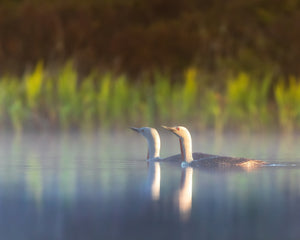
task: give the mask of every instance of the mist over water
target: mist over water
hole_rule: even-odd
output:
[[[193,150],[215,154],[250,158],[264,160],[274,165],[247,171],[208,169],[182,169],[179,163],[147,163],[145,159],[147,153],[146,140],[141,136],[129,130],[122,132],[102,132],[90,134],[73,133],[69,134],[57,133],[27,133],[20,136],[4,133],[0,137],[0,239],[152,239],[195,239],[200,237],[207,239],[298,239],[300,235],[300,161],[299,136],[280,136],[275,134],[263,135],[244,135],[226,134],[222,137],[207,133],[193,135]],[[170,134],[162,134],[162,158],[179,153],[179,140]]]

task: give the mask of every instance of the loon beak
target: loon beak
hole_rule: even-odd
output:
[[[163,125],[160,127],[162,127],[170,131],[172,131],[173,128],[172,127],[168,127]]]
[[[129,128],[137,132],[138,134],[140,132],[139,129],[140,128],[131,127]]]
[[[177,132],[176,127],[172,127],[162,126],[164,128],[168,130],[177,135],[176,132],[176,130]]]

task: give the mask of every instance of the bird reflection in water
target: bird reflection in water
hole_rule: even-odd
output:
[[[156,201],[159,200],[160,196],[160,186],[161,174],[160,163],[158,162],[149,162],[147,163],[148,167],[148,180],[147,182],[149,186],[150,190],[151,198]]]
[[[182,169],[181,179],[179,192],[178,193],[178,206],[179,210],[180,218],[182,221],[186,221],[190,218],[192,203],[192,190],[193,172],[193,168],[189,167]]]

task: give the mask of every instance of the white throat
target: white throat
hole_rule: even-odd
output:
[[[187,133],[182,137],[179,138],[181,151],[182,159],[182,160],[186,162],[190,162],[193,161],[192,150],[192,141],[191,136],[189,132],[185,132]]]
[[[153,134],[151,138],[147,138],[148,146],[148,153],[147,160],[155,159],[160,157],[160,137],[155,134]]]

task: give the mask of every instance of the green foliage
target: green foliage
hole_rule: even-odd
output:
[[[228,121],[233,126],[237,124],[248,125],[248,117],[253,107],[255,96],[256,95],[252,94],[250,80],[248,75],[244,73],[240,73],[236,78],[228,80],[227,87],[226,96],[227,102],[227,106],[226,110]]]
[[[92,74],[85,78],[82,82],[79,90],[80,108],[80,114],[82,118],[82,126],[86,128],[91,128],[94,126],[94,122],[97,111],[96,97],[96,93],[94,79],[94,75]]]
[[[298,128],[300,125],[300,83],[293,77],[292,76],[289,80],[289,85],[285,86],[283,81],[281,81],[276,85],[275,90],[275,97],[278,109],[278,116],[280,125],[283,130],[287,132],[290,132],[295,129],[296,125]]]
[[[244,73],[240,73],[237,77],[231,79],[227,82],[226,99],[226,117],[228,124],[233,127],[238,125],[244,128],[248,128],[250,127],[256,129],[260,128],[262,124],[266,124],[268,116],[268,96],[270,88],[271,78],[270,76],[266,76],[260,81],[251,78],[248,74]]]
[[[109,117],[108,115],[109,113],[108,111],[110,107],[110,103],[111,85],[112,85],[111,80],[112,82],[111,78],[112,78],[110,74],[106,73],[105,75],[100,77],[100,84],[99,82],[100,88],[97,94],[96,95],[97,106],[98,114],[98,119],[100,120],[100,124],[103,126],[107,126]]]
[[[129,122],[133,125],[137,125],[140,124],[141,120],[141,108],[140,104],[142,100],[141,99],[142,94],[140,91],[136,91],[136,89],[131,89],[130,92],[128,101],[128,118]]]
[[[35,108],[37,104],[38,100],[39,95],[40,96],[43,78],[44,73],[43,72],[43,65],[41,62],[37,64],[35,71],[31,74],[27,75],[25,78],[25,82],[26,94],[28,105],[31,108]]]
[[[26,114],[26,109],[23,105],[23,84],[20,84],[17,79],[9,76],[5,76],[0,79],[0,120],[3,125],[9,119],[10,124],[14,127],[16,131],[20,132],[22,130],[23,124],[25,120]]]
[[[185,82],[182,91],[182,95],[180,103],[181,109],[181,111],[183,115],[183,119],[190,118],[193,116],[193,112],[197,109],[195,109],[197,93],[198,90],[196,81],[197,73],[196,69],[192,68],[188,69],[185,75]]]
[[[79,109],[79,101],[77,93],[77,72],[73,68],[72,62],[67,63],[62,71],[58,77],[57,93],[58,101],[58,114],[60,119],[61,125],[65,129],[73,125],[74,121],[78,117],[80,112]]]
[[[234,76],[225,77],[226,88],[217,87],[213,88],[200,82],[202,77],[196,68],[189,68],[182,77],[184,83],[176,82],[166,74],[156,73],[152,79],[148,76],[144,76],[140,82],[134,85],[127,75],[115,75],[111,73],[101,74],[94,72],[80,79],[77,72],[69,61],[58,73],[51,74],[39,63],[34,71],[21,79],[5,75],[0,78],[0,126],[11,126],[20,133],[24,127],[37,127],[46,126],[59,127],[65,130],[73,128],[92,129],[98,127],[109,129],[118,127],[169,124],[182,124],[191,125],[199,129],[213,129],[218,133],[228,129],[233,130],[259,131],[279,127],[284,131],[300,130],[300,81],[292,76],[286,84],[283,79],[277,83],[272,83],[273,77],[270,73],[259,77],[243,72]]]
[[[1,78],[0,83],[0,125],[3,125],[5,120],[5,106],[6,90],[6,85],[5,83]]]
[[[16,99],[16,100],[12,102],[9,108],[9,112],[13,127],[17,133],[21,132],[23,128],[24,116],[25,115],[24,108],[22,101],[20,99]]]
[[[168,77],[158,73],[157,72],[155,76],[154,93],[154,99],[157,111],[156,112],[156,113],[158,117],[161,122],[169,122],[172,115],[171,99],[171,95],[172,91],[170,82]]]
[[[123,121],[124,118],[126,118],[128,112],[131,106],[128,105],[128,101],[130,92],[127,79],[123,74],[116,79],[113,86],[112,93],[110,101],[111,101],[111,106],[109,109],[110,114],[112,121],[116,122],[117,123],[119,121]]]
[[[47,117],[50,124],[51,126],[57,119],[57,117],[58,113],[56,107],[58,105],[55,92],[54,83],[54,79],[52,78],[46,78],[44,82],[43,93],[43,101],[44,105],[43,106],[46,110],[47,108]],[[39,102],[42,103],[42,101]]]
[[[202,97],[201,95],[200,107],[201,111],[199,111],[199,117],[200,121],[198,125],[203,129],[208,128],[213,128],[218,133],[222,132],[224,127],[225,121],[223,106],[222,101],[222,96],[218,93],[212,90],[209,89],[205,91],[205,92]]]

